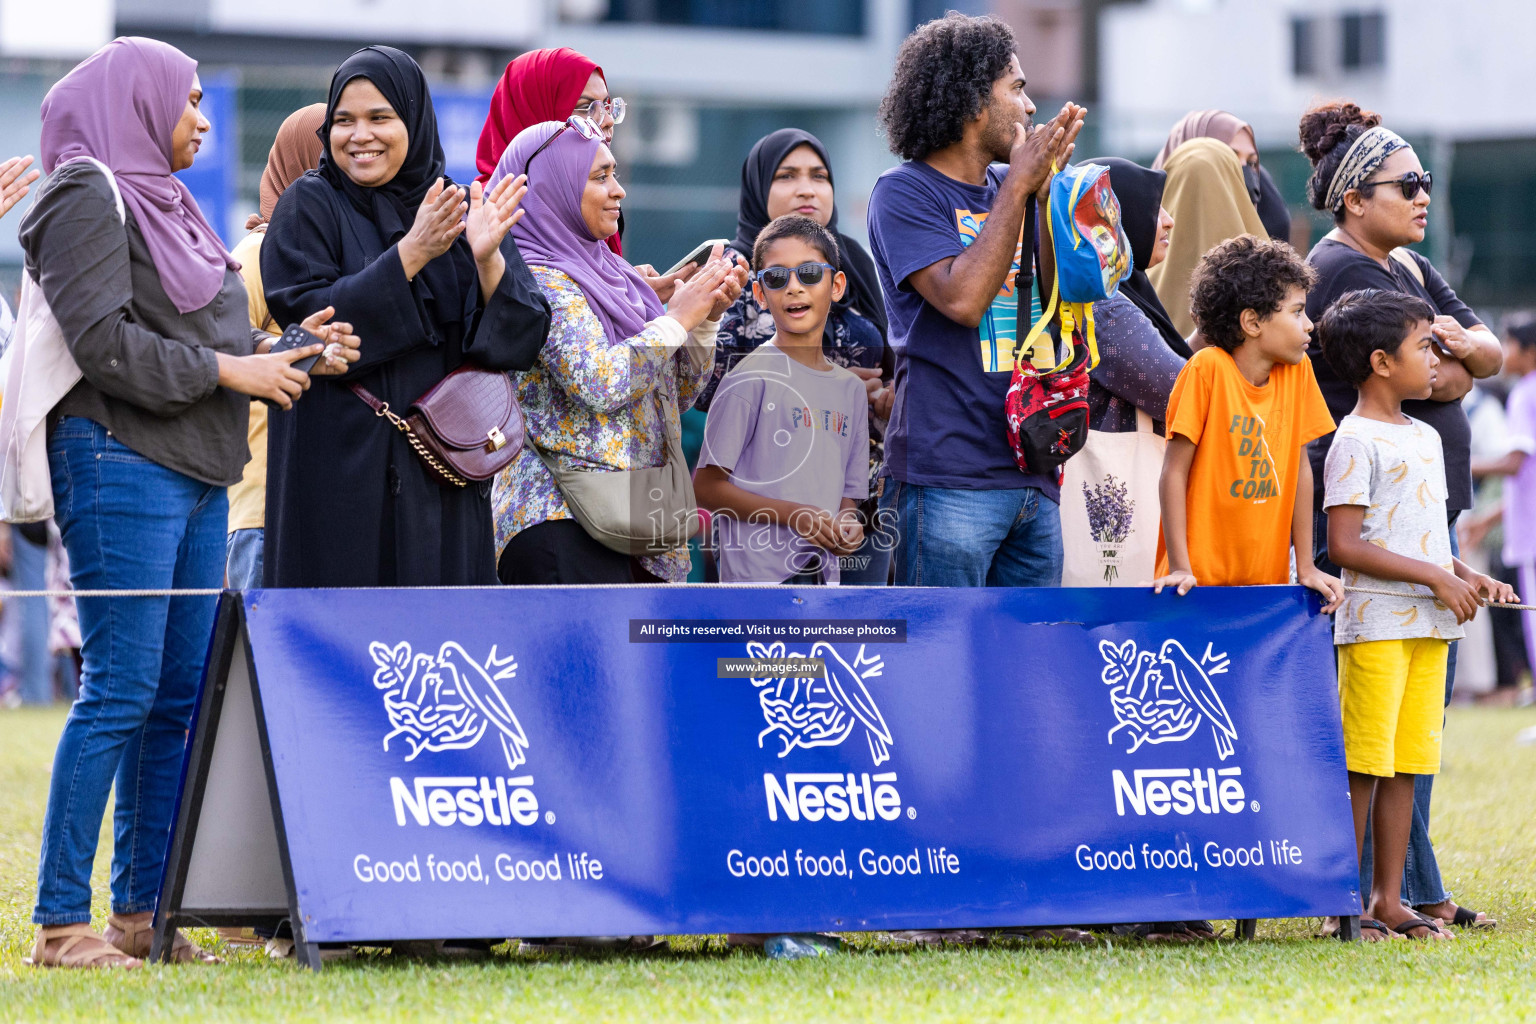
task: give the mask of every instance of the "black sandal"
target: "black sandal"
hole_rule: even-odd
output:
[[[1471,910],[1466,907],[1458,905],[1452,920],[1448,922],[1433,915],[1426,915],[1420,906],[1412,908],[1416,913],[1434,919],[1438,924],[1449,925],[1469,929],[1491,929],[1497,927],[1498,921],[1488,918],[1479,919],[1479,912]]]
[[[1386,938],[1390,939],[1394,937],[1391,930],[1381,922],[1376,920],[1362,917],[1358,922],[1359,928],[1363,931],[1367,929],[1378,931]],[[1340,934],[1337,930],[1330,933],[1324,933],[1331,938],[1336,937]]]
[[[1436,922],[1422,915],[1416,915],[1414,919],[1405,921],[1392,928],[1393,931],[1409,939],[1416,939],[1422,941],[1428,941],[1430,936],[1413,936],[1408,933],[1413,930],[1420,928],[1427,928],[1429,932],[1437,935],[1442,934],[1443,930]]]

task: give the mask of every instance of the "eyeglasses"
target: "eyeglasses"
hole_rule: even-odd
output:
[[[568,129],[573,129],[584,138],[590,141],[602,141],[603,133],[596,123],[589,118],[578,115],[571,115],[561,127],[540,145],[529,157],[525,164],[523,173],[527,174],[533,160],[548,147]]]
[[[827,263],[807,262],[794,268],[778,267],[769,267],[755,273],[753,278],[769,290],[776,291],[785,288],[788,284],[792,272],[803,286],[814,286],[821,281],[826,271],[836,272],[836,268]]]
[[[575,108],[574,114],[586,117],[595,122],[601,121],[603,113],[611,118],[615,125],[623,122],[627,108],[625,99],[618,97],[613,97],[606,100],[593,99]]]
[[[1396,184],[1400,187],[1404,200],[1412,200],[1421,189],[1427,197],[1431,193],[1433,178],[1432,173],[1428,171],[1422,172],[1410,172],[1398,179],[1385,179],[1377,181],[1369,181],[1362,183],[1362,187],[1368,186]]]

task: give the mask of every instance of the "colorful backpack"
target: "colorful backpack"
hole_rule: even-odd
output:
[[[1111,188],[1108,167],[1086,163],[1056,174],[1050,189],[1046,214],[1051,227],[1056,273],[1049,304],[1019,349],[1029,353],[1060,307],[1061,337],[1067,352],[1055,369],[1040,370],[1018,356],[1005,403],[1009,442],[1017,464],[1023,472],[1059,478],[1062,465],[1086,443],[1089,424],[1088,402],[1089,372],[1099,363],[1091,303],[1113,296],[1132,269],[1131,248],[1122,224],[1119,203]],[[1076,344],[1080,333],[1084,345]]]

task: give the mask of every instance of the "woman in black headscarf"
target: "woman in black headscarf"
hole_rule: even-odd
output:
[[[894,368],[885,341],[887,324],[883,299],[872,259],[857,241],[839,231],[830,163],[825,147],[815,135],[797,128],[777,130],[756,142],[743,164],[736,237],[727,246],[749,263],[758,232],[771,220],[789,214],[804,215],[829,229],[836,236],[848,287],[843,298],[835,302],[826,326],[823,344],[828,359],[855,371],[869,383],[873,412],[888,411],[889,397],[875,401],[882,378],[888,386]],[[719,380],[740,359],[771,338],[775,331],[771,315],[754,300],[751,289],[746,289],[722,319],[715,351],[716,369],[695,407],[707,410]]]
[[[840,267],[848,281],[844,297],[834,303],[824,329],[823,346],[827,359],[850,370],[864,381],[870,403],[871,473],[884,461],[881,440],[893,399],[894,355],[886,344],[887,318],[876,271],[869,253],[854,239],[839,231],[830,161],[824,145],[815,135],[799,129],[785,128],[765,136],[754,145],[743,164],[737,232],[728,247],[749,263],[757,235],[772,219],[791,214],[806,216],[829,229],[838,240]],[[768,309],[758,305],[749,287],[723,315],[715,347],[715,368],[694,406],[707,411],[721,378],[741,359],[774,336],[775,327]],[[877,536],[878,529],[866,526],[866,543],[843,562],[842,583],[850,585],[886,585],[891,545]]]
[[[347,377],[401,413],[449,373],[467,363],[499,371],[531,368],[549,330],[549,308],[508,234],[522,193],[518,179],[483,197],[478,182],[467,191],[447,178],[432,102],[424,75],[410,56],[389,46],[369,46],[340,65],[329,89],[319,168],[294,181],[275,208],[261,256],[268,305],[278,324],[295,323],[314,310],[332,305],[362,339],[362,355]],[[451,489],[434,480],[401,434],[344,384],[314,386],[301,414],[274,412],[270,420],[265,583],[287,587],[496,584],[489,483]]]
[[[1133,273],[1121,283],[1117,296],[1093,304],[1100,363],[1092,372],[1089,401],[1091,429],[1112,432],[1135,431],[1138,408],[1156,421],[1165,420],[1168,400],[1179,372],[1192,354],[1159,299],[1146,271],[1165,257],[1174,221],[1161,206],[1166,173],[1148,169],[1121,158],[1095,158],[1089,162],[1109,167],[1111,185],[1122,209],[1122,221],[1133,252]]]

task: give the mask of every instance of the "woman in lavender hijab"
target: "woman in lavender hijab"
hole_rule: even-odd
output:
[[[506,149],[491,179],[492,189],[503,177],[528,174],[525,215],[511,233],[552,309],[549,337],[533,368],[515,375],[530,442],[568,469],[626,471],[662,465],[667,433],[678,430],[677,416],[693,404],[713,369],[713,345],[719,317],[739,295],[747,275],[716,251],[701,270],[677,287],[665,308],[639,274],[604,243],[617,229],[624,189],[618,182],[614,157],[593,123],[579,116],[525,128]],[[690,566],[687,547],[636,558],[611,550],[593,539],[575,519],[539,455],[525,448],[516,461],[498,477],[493,491],[499,578],[509,584],[630,583],[686,580]]]
[[[327,351],[315,372],[343,370],[356,356],[357,339],[347,324],[324,325],[331,311],[321,310],[304,323],[327,342],[276,354],[258,354],[237,265],[174,172],[190,166],[210,125],[198,108],[202,94],[194,61],[164,42],[119,37],[56,83],[42,104],[42,158],[49,175],[19,229],[27,269],[52,309],[83,378],[51,412],[48,451],[55,507],[76,590],[217,588],[222,582],[227,486],[239,480],[248,454],[244,431],[252,395],[289,408],[309,384],[293,361]],[[187,731],[215,612],[212,597],[79,598],[83,664],[80,693],[66,721],[54,761],[43,834],[34,922],[41,926],[29,963],[40,966],[136,967],[146,955]],[[116,784],[111,911],[105,938],[91,930],[91,869],[106,800]],[[216,962],[178,934],[171,955],[178,961]]]

